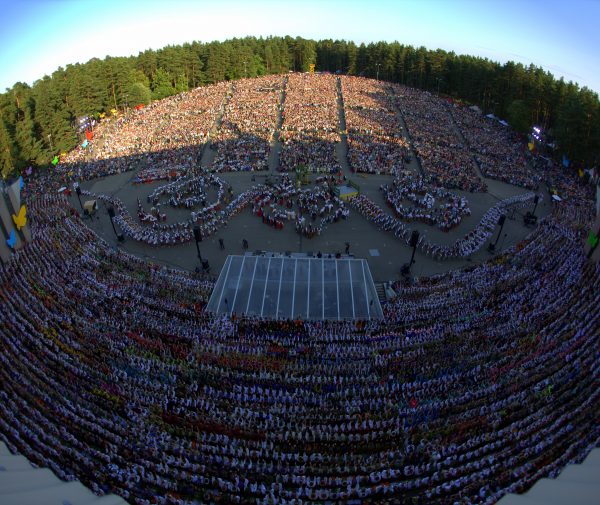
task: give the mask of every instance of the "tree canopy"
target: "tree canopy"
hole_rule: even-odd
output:
[[[560,153],[566,153],[576,164],[595,165],[600,157],[600,106],[597,94],[589,89],[553,76],[539,67],[511,62],[502,64],[483,58],[400,44],[383,42],[357,45],[351,41],[326,39],[318,41],[288,36],[260,38],[251,37],[206,43],[195,42],[141,52],[137,56],[94,58],[83,64],[68,65],[38,80],[31,86],[20,82],[0,95],[0,172],[5,176],[29,166],[47,165],[56,152],[72,149],[82,140],[76,128],[79,118],[117,109],[122,110],[204,85],[226,80],[292,71],[308,71],[310,64],[316,64],[316,70],[378,78],[446,95],[479,105],[483,111],[507,119],[516,130],[525,133],[535,124],[552,134]]]

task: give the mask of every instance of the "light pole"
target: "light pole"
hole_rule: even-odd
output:
[[[494,243],[490,243],[488,247],[488,251],[492,253],[494,252],[498,243],[504,224],[505,224],[506,216],[505,214],[501,214],[498,221],[498,225],[500,225],[500,229],[499,229],[497,237]]]
[[[46,136],[48,137],[52,153],[53,151],[54,153],[54,150],[52,140],[52,136],[53,135],[49,134]]]
[[[119,242],[123,242],[124,238],[123,234],[118,234],[115,227],[113,219],[114,219],[115,215],[115,211],[113,206],[109,206],[111,207],[108,207],[108,215],[109,215],[112,227],[117,239]]]
[[[248,61],[244,60],[244,73],[246,78],[248,77],[247,72],[247,65],[246,67],[247,62]]]
[[[200,227],[198,225],[194,225],[193,230],[196,245],[198,257],[202,265],[202,258],[199,246],[199,242],[203,241],[202,240],[202,235]]]
[[[380,63],[376,63],[376,69],[377,67],[376,76],[377,80],[379,80],[379,69],[381,65]]]
[[[414,262],[414,258],[417,246],[419,239],[419,235],[420,235],[418,230],[413,230],[411,236],[410,240],[409,245],[413,248],[411,258],[409,263],[403,265],[400,272],[404,275],[409,275],[411,267]]]
[[[83,208],[80,196],[81,194],[81,189],[79,185],[77,185],[75,189],[77,197],[78,198],[81,209],[83,210]],[[111,217],[111,221],[112,223],[112,219]]]
[[[439,96],[440,85],[440,81],[442,81],[442,79],[443,78],[439,77],[435,80],[437,80],[437,93]]]

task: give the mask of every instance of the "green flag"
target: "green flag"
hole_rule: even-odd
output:
[[[58,164],[59,160],[58,156],[55,155],[52,161],[52,163],[55,167]]]
[[[599,237],[592,231],[591,230],[588,239],[588,243],[591,247],[593,249],[598,245],[599,241]]]

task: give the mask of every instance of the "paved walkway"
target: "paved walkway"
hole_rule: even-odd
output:
[[[278,104],[277,113],[277,118],[276,127],[271,142],[268,160],[268,169],[271,174],[275,174],[279,173],[279,162],[282,146],[280,134],[283,123],[283,114],[282,114],[285,103],[286,93],[288,80],[288,76],[284,76],[282,83],[282,87]]]
[[[341,168],[342,174],[349,180],[357,175],[353,173],[348,160],[348,139],[344,103],[342,88],[339,76],[336,80],[338,117],[338,123],[340,134],[340,140],[336,145],[336,155]]]

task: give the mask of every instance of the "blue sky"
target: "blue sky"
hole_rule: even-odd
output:
[[[382,40],[476,55],[503,62],[510,60],[542,66],[553,74],[600,92],[600,26],[600,0],[392,0],[330,0],[252,0],[188,1],[68,0],[0,0],[2,27],[0,34],[0,90],[10,87],[17,81],[32,83],[60,66],[99,57],[137,54],[141,50],[194,41],[224,40],[231,37],[281,35],[354,40],[358,43]]]

